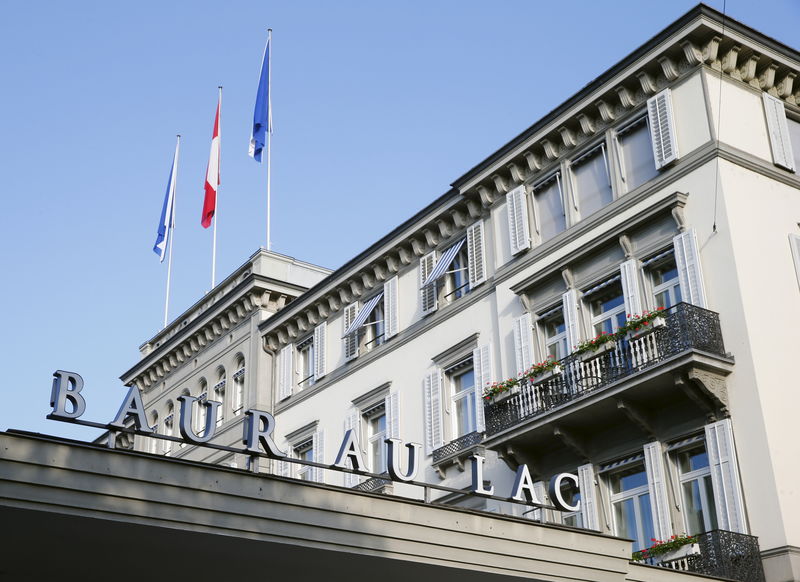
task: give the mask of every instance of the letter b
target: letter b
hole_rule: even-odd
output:
[[[52,384],[51,399],[50,403],[53,409],[47,418],[58,419],[77,419],[84,413],[86,406],[85,399],[79,394],[84,386],[84,381],[80,375],[76,373],[58,370],[53,373],[54,378]],[[71,411],[67,411],[67,401],[70,405]]]

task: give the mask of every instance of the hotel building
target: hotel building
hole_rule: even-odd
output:
[[[291,457],[332,464],[345,430],[354,429],[372,474],[386,471],[386,437],[425,445],[419,479],[464,491],[434,501],[596,531],[633,540],[633,551],[682,533],[699,536],[689,555],[663,565],[742,580],[800,581],[800,476],[792,428],[797,412],[793,360],[800,321],[800,172],[800,53],[701,4],[682,17],[458,179],[445,193],[334,272],[263,250],[141,348],[142,359],[121,377],[142,390],[151,423],[161,434],[176,435],[180,394],[221,403],[216,418],[205,419],[206,407],[194,406],[196,432],[214,429],[214,443],[240,443],[242,410],[253,407],[275,415],[277,444]],[[563,492],[581,506],[575,513],[537,509],[466,494],[471,482],[470,457],[484,456],[484,476],[499,491],[509,491],[519,466],[528,466],[539,501],[547,504],[547,482],[557,473],[575,473],[578,485]],[[378,477],[369,478],[276,461],[268,470],[278,475],[400,497],[419,498],[418,488]],[[137,437],[135,450],[243,468],[246,457]]]

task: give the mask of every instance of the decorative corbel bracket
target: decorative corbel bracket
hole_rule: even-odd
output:
[[[652,439],[656,438],[655,430],[653,429],[652,424],[647,416],[640,408],[630,403],[620,399],[621,400],[617,400],[617,408],[625,414],[628,419],[646,435]]]
[[[652,95],[657,92],[657,88],[655,80],[650,74],[645,71],[641,71],[635,75],[640,83],[642,89],[645,95]]]
[[[590,457],[583,443],[572,433],[563,427],[555,426],[553,429],[554,436],[560,440],[565,446],[571,450],[586,463],[590,462]]]
[[[678,68],[673,60],[666,56],[662,56],[657,59],[660,65],[661,65],[662,71],[668,81],[672,81],[678,78],[679,74]]]
[[[596,102],[596,106],[603,122],[610,123],[614,121],[616,117],[612,107],[606,102],[602,100]]]
[[[530,171],[534,172],[539,171],[543,167],[541,161],[540,157],[530,151],[527,151],[522,154],[528,165]]]

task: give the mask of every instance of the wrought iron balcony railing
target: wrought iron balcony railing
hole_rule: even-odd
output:
[[[521,382],[518,392],[500,401],[485,403],[486,433],[487,437],[554,409],[589,393],[598,391],[625,378],[655,366],[679,354],[692,350],[698,350],[722,356],[726,355],[717,313],[685,303],[681,303],[663,312],[663,326],[654,321],[648,328],[622,339],[602,345],[598,350],[570,355],[559,361],[560,372],[531,380],[526,379]]]
[[[652,565],[744,582],[764,582],[765,578],[757,537],[724,530],[713,530],[696,536],[698,540],[696,552],[674,559],[669,559],[664,557],[646,558],[640,562]]]
[[[483,441],[483,433],[477,432],[471,432],[456,439],[433,451],[432,455],[433,464],[437,464],[446,459],[455,456],[459,453],[479,444]]]

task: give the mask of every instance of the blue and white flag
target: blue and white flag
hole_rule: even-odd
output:
[[[174,209],[178,158],[180,141],[178,140],[170,172],[157,235],[153,250],[159,257],[161,262],[163,262],[165,255],[171,232],[174,227]]]
[[[272,133],[271,99],[270,88],[270,61],[271,39],[271,29],[268,30],[268,37],[263,58],[255,105],[252,131],[249,146],[249,155],[256,161],[260,163],[262,159],[262,153],[265,147],[267,132]]]

